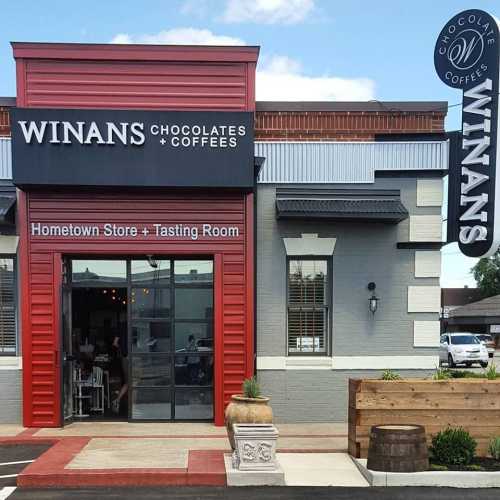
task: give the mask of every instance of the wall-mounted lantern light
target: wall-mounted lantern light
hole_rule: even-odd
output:
[[[380,300],[376,295],[375,293],[376,285],[374,282],[370,282],[367,286],[368,290],[372,292],[372,296],[369,299],[369,309],[372,314],[376,314],[375,313],[378,307],[378,301]]]

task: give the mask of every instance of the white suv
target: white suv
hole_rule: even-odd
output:
[[[440,364],[447,363],[450,368],[454,368],[458,364],[465,364],[468,368],[474,363],[479,363],[483,368],[487,367],[489,359],[487,348],[479,340],[474,334],[466,333],[450,333],[441,335],[440,344]]]

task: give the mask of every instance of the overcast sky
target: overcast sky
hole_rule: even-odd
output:
[[[10,41],[38,41],[108,43],[248,44],[261,46],[257,77],[257,100],[447,100],[451,106],[461,102],[461,93],[448,87],[438,79],[433,66],[433,50],[436,37],[443,26],[454,14],[469,8],[480,8],[500,18],[500,2],[487,0],[464,1],[460,0],[342,0],[87,0],[83,2],[69,2],[65,0],[1,0],[2,26],[0,36],[0,96],[15,96],[15,76]],[[474,282],[469,272],[474,261],[461,256],[455,244],[443,248],[443,269],[442,286],[473,286]],[[447,131],[460,127],[460,105],[449,108]]]

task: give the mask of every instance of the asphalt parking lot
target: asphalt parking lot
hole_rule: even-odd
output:
[[[212,499],[231,500],[307,500],[311,498],[318,500],[471,500],[498,500],[500,493],[499,489],[479,489],[471,490],[448,488],[415,488],[411,487],[395,488],[351,488],[329,487],[173,487],[147,488],[98,488],[36,490],[28,489],[17,489],[10,494],[8,500],[61,500],[65,499],[80,500],[94,500],[98,499],[121,500],[132,500],[136,499],[147,500],[208,500]]]
[[[493,363],[496,367],[498,372],[500,373],[500,352],[498,349],[495,353],[494,357],[489,359],[489,366]],[[462,365],[458,365],[456,369],[460,369],[471,370],[478,373],[481,373],[485,370],[478,365],[479,364],[474,364],[472,368],[466,368],[466,367]]]
[[[476,363],[470,368],[468,368],[464,365],[457,365],[456,368],[458,370],[469,370],[478,373],[483,373],[485,369],[481,367],[478,363]],[[489,366],[493,363],[496,367],[498,372],[500,373],[500,350],[496,350],[494,357],[489,359]],[[444,363],[443,366],[445,368],[447,367],[447,363]]]
[[[50,445],[40,444],[31,444],[29,445],[0,445],[0,488],[17,485],[16,484],[17,475],[26,467],[50,447]],[[0,500],[3,498],[0,493]]]

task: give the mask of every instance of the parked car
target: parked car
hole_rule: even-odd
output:
[[[488,351],[485,345],[478,339],[476,335],[469,333],[449,333],[441,335],[440,344],[440,364],[447,363],[450,368],[454,368],[458,364],[465,364],[468,368],[474,363],[479,363],[483,368],[487,367],[489,359]]]
[[[495,342],[492,336],[488,334],[476,334],[476,336],[486,347],[490,358],[493,358],[495,351]]]

